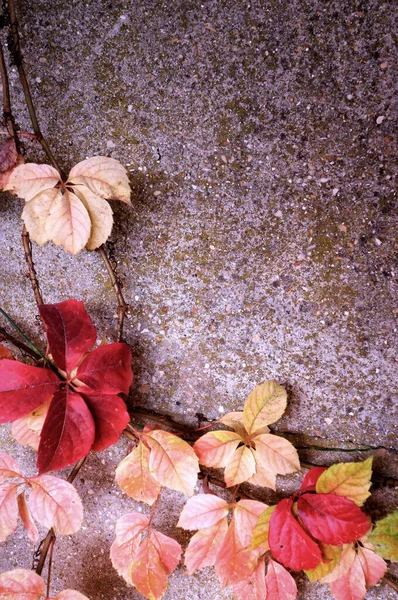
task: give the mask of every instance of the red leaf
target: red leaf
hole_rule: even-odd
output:
[[[0,423],[13,421],[21,417],[30,412],[47,400],[54,394],[60,385],[60,380],[52,370],[30,366],[13,360],[4,359],[0,361]]]
[[[300,487],[300,492],[306,492],[315,491],[316,484],[320,476],[328,468],[324,467],[314,467],[307,472],[304,478]]]
[[[116,394],[122,392],[127,394],[131,385],[133,378],[131,367],[131,352],[128,346],[124,343],[114,343],[107,345],[98,347],[84,358],[77,371],[76,378],[90,388],[95,392],[105,394]]]
[[[298,513],[305,526],[313,537],[325,543],[337,546],[344,543],[348,543],[358,539],[367,533],[371,526],[370,520],[360,509],[354,502],[342,496],[338,496],[331,494],[303,494],[298,501]]]
[[[93,418],[86,404],[80,395],[67,388],[58,391],[53,398],[42,429],[38,453],[37,466],[40,474],[65,467],[88,455],[94,441],[95,429]]]
[[[293,570],[298,571],[302,569],[312,569],[316,567],[322,559],[322,555],[318,546],[304,531],[294,517],[291,511],[293,504],[293,499],[283,499],[277,506],[273,512],[270,521],[268,543],[274,557],[285,566]]]
[[[86,311],[82,302],[74,299],[71,299],[61,303],[41,305],[39,310],[45,326],[51,353],[54,361],[58,367],[69,373],[78,363],[82,356],[92,348],[96,340],[96,331],[91,319]]]
[[[92,448],[93,450],[98,451],[102,450],[117,442],[130,419],[125,403],[119,396],[113,395],[97,395],[91,394],[82,396],[89,409],[95,424],[95,437]]]
[[[15,358],[13,352],[2,344],[0,344],[0,359],[5,359],[14,360]]]
[[[268,567],[265,580],[266,586],[266,597],[273,600],[294,600],[297,596],[297,587],[293,578],[287,570],[280,564],[270,559],[268,563]]]

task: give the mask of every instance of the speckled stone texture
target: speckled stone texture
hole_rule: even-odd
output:
[[[97,154],[112,156],[127,166],[131,179],[133,209],[113,203],[115,223],[109,247],[130,307],[124,337],[133,350],[135,379],[130,398],[130,408],[137,405],[170,414],[187,423],[197,424],[196,412],[210,419],[241,407],[252,386],[273,377],[289,390],[288,412],[272,430],[291,434],[305,461],[320,464],[359,459],[376,452],[376,471],[383,476],[369,506],[378,517],[396,508],[397,363],[396,221],[397,3],[379,0],[203,1],[82,1],[18,0],[17,5],[26,68],[43,133],[66,170],[83,158]],[[114,467],[125,454],[127,442],[123,440],[114,448],[90,458],[76,483],[87,507],[84,529],[75,537],[57,542],[53,590],[74,587],[94,600],[139,599],[138,593],[125,587],[107,558],[116,518],[137,506],[112,484]],[[116,302],[99,254],[83,252],[73,259],[53,244],[33,251],[45,302],[55,302],[74,297],[84,300],[100,334],[114,337]],[[20,243],[22,201],[2,193],[1,212],[1,304],[31,338],[45,347]],[[189,578],[181,566],[173,576],[164,600],[231,599],[229,590],[221,591],[210,569]],[[189,537],[175,526],[184,497],[165,491],[156,525],[186,544]],[[30,565],[31,553],[21,530],[1,547],[1,570]],[[22,129],[31,130],[16,70],[11,68],[13,112]],[[1,426],[3,445],[33,473],[34,454],[13,445],[6,426]],[[311,588],[299,577],[300,599],[330,598],[326,588]],[[384,584],[367,593],[369,599],[391,600],[398,595]],[[39,146],[26,141],[26,156],[29,161],[47,161]],[[347,449],[351,452],[320,451],[307,446]],[[280,478],[278,493],[290,485]]]

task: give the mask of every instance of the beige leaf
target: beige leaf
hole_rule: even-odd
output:
[[[74,166],[70,172],[68,181],[67,183],[75,185],[85,185],[95,194],[107,199],[113,199],[123,201],[130,205],[130,188],[126,170],[117,160],[111,158],[100,156],[96,156],[85,160]]]
[[[64,194],[56,198],[48,218],[46,228],[49,233],[50,239],[57,245],[63,246],[65,250],[74,255],[78,253],[87,243],[89,239],[91,230],[91,223],[89,215],[83,204],[73,192],[66,190]]]
[[[138,501],[143,501],[150,505],[154,503],[158,497],[162,486],[153,478],[149,470],[149,463],[150,451],[141,441],[136,448],[120,462],[116,470],[116,480],[121,490],[131,497]]]
[[[219,419],[219,423],[220,422],[230,427],[244,439],[246,438],[246,431],[243,422],[243,411],[236,411],[234,412],[228,413]]]
[[[239,484],[252,478],[255,473],[255,460],[253,450],[245,446],[240,446],[234,453],[225,468],[224,476],[227,487]]]
[[[51,239],[51,231],[48,230],[48,219],[51,212],[60,201],[62,197],[61,191],[56,188],[52,188],[43,191],[36,195],[33,199],[26,203],[21,216],[32,240],[41,246]]]
[[[4,191],[9,191],[28,202],[42,191],[53,188],[61,179],[58,171],[51,166],[43,164],[28,163],[17,166],[10,175],[8,182],[4,188]]]
[[[255,387],[249,395],[245,403],[243,413],[243,421],[249,435],[255,434],[261,430],[266,426],[278,420],[283,414],[286,408],[287,400],[287,394],[283,387],[279,385],[273,380],[269,380]]]
[[[246,482],[254,485],[268,488],[276,490],[276,474],[269,471],[265,469],[261,461],[256,460],[256,474]],[[254,457],[257,458],[257,456]]]
[[[112,210],[109,204],[106,200],[94,193],[87,187],[83,185],[74,186],[74,191],[87,210],[91,220],[91,231],[89,239],[86,245],[87,250],[94,250],[106,242],[111,232],[113,224],[113,215]]]
[[[286,439],[270,434],[262,434],[253,438],[256,450],[256,463],[261,462],[263,468],[273,473],[284,475],[299,470],[300,466],[298,455],[296,450],[292,444]]]

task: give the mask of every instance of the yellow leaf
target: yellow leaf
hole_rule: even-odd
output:
[[[225,468],[224,476],[227,487],[239,484],[253,477],[255,470],[255,461],[252,449],[245,446],[240,446],[233,454]]]
[[[10,175],[8,182],[4,187],[4,191],[9,191],[28,202],[42,191],[53,188],[61,179],[58,171],[51,166],[43,164],[41,165],[32,163],[28,163],[17,166]]]
[[[368,459],[362,462],[352,463],[342,463],[333,465],[321,474],[316,484],[316,493],[331,493],[343,496],[351,500],[358,506],[362,506],[366,500],[370,495],[369,490],[371,483],[372,465],[373,457],[369,457]]]
[[[296,450],[291,443],[287,440],[278,436],[270,434],[261,434],[254,437],[253,441],[256,451],[256,462],[261,462],[263,468],[272,473],[284,475],[295,471],[300,470],[299,458]]]
[[[269,550],[268,538],[269,530],[269,524],[272,514],[276,507],[276,505],[270,506],[263,512],[262,512],[254,528],[251,544],[252,549],[259,548],[265,552]]]
[[[91,225],[89,214],[84,206],[77,196],[72,192],[66,190],[63,195],[57,197],[54,202],[50,213],[47,219],[46,229],[51,237],[50,239],[57,245],[63,246],[65,250],[74,255],[78,253],[87,243],[90,237]]]
[[[306,575],[311,582],[314,582],[324,577],[333,571],[337,564],[339,563],[341,554],[341,546],[334,546],[318,542],[320,548],[322,553],[322,561],[313,569],[309,570],[305,570]]]
[[[126,170],[117,160],[111,158],[100,156],[94,156],[79,163],[72,168],[69,175],[68,184],[79,185],[84,185],[88,188],[95,194],[103,198],[119,200],[124,202],[130,205],[130,188]]]
[[[116,480],[121,490],[134,499],[152,505],[156,500],[161,490],[161,486],[152,476],[149,469],[149,463],[150,451],[145,445],[140,442],[136,448],[127,456],[121,461],[116,470]]]
[[[89,239],[86,245],[87,250],[94,250],[106,242],[112,230],[113,222],[112,210],[108,202],[101,197],[93,193],[90,189],[83,185],[73,187],[74,191],[87,210],[91,221],[91,230]]]
[[[379,555],[388,560],[394,561],[398,561],[398,511],[395,511],[383,519],[377,522],[375,527],[369,537],[369,541],[373,544],[375,550]]]
[[[283,414],[286,408],[287,400],[287,396],[286,391],[273,380],[269,380],[259,385],[252,390],[245,403],[243,413],[243,421],[248,434],[250,435],[254,434],[266,426],[278,420]]]
[[[41,246],[51,239],[51,230],[49,233],[47,225],[50,213],[61,199],[62,195],[60,190],[56,188],[52,188],[43,191],[38,194],[31,200],[25,204],[21,217],[24,221],[27,230],[32,240]]]

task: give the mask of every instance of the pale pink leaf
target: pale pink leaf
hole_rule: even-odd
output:
[[[11,481],[5,481],[0,484],[0,542],[5,541],[9,535],[10,535],[16,530],[18,519],[18,503],[17,499],[19,484]]]
[[[198,458],[190,445],[182,439],[171,433],[159,429],[146,434],[145,439],[151,449],[149,463],[151,474],[160,484],[175,490],[180,491],[189,496],[193,494],[194,488],[197,481],[197,474],[199,470]]]
[[[58,205],[62,200],[62,194],[60,190],[56,188],[52,188],[43,191],[38,194],[31,200],[25,204],[21,217],[32,240],[36,242],[40,246],[50,240],[52,235],[52,231],[49,227],[49,218],[53,210],[56,210]]]
[[[240,532],[237,529],[236,519],[233,517],[216,558],[215,566],[217,575],[222,587],[229,585],[233,585],[245,580],[249,577],[257,565],[258,559],[258,552],[249,550],[242,544]]]
[[[138,550],[140,544],[143,531],[148,527],[149,521],[145,515],[136,512],[124,515],[117,520],[116,527],[116,538],[111,547],[110,551],[110,555],[113,566],[126,582],[131,584],[130,567],[132,561]]]
[[[41,596],[45,594],[45,583],[43,579],[32,570],[24,569],[17,569],[0,574],[0,598],[3,600],[40,600]]]
[[[224,476],[227,487],[230,487],[239,484],[252,478],[255,473],[256,465],[253,450],[246,446],[242,446],[236,449],[225,468]]]
[[[261,462],[263,468],[272,473],[284,475],[296,471],[300,469],[299,457],[296,450],[292,444],[287,440],[278,436],[270,434],[261,434],[254,437],[253,441],[255,445],[256,453],[256,463]]]
[[[81,201],[85,207],[90,217],[91,223],[91,227],[90,236],[86,245],[87,250],[94,250],[106,242],[111,233],[113,224],[113,213],[109,204],[105,199],[98,195],[93,193],[90,189],[83,185],[74,186],[74,191],[76,195]]]
[[[185,553],[185,564],[190,575],[196,570],[205,567],[214,566],[219,552],[224,540],[228,527],[227,517],[226,517],[211,527],[202,529],[195,534],[191,539]]]
[[[34,519],[44,526],[49,528],[53,528],[56,533],[63,535],[69,535],[75,533],[80,529],[83,517],[83,507],[79,496],[73,485],[66,481],[50,475],[43,475],[29,478],[29,482],[32,487],[29,499],[29,506],[33,515]]]
[[[50,403],[49,399],[31,412],[13,422],[11,432],[14,438],[22,445],[26,445],[31,447],[37,451],[40,440],[40,435],[48,410]]]
[[[150,451],[141,441],[136,448],[127,456],[121,461],[116,470],[116,481],[120,487],[128,496],[151,505],[156,501],[161,489],[161,485],[152,476],[149,469],[149,461]]]
[[[365,576],[357,555],[350,567],[340,578],[336,579],[330,583],[330,590],[336,600],[364,600],[367,591],[366,586]]]
[[[180,544],[175,540],[154,529],[151,529],[150,534],[151,541],[158,552],[161,560],[169,574],[175,569],[181,560],[182,548]]]
[[[358,545],[357,551],[359,560],[364,574],[367,587],[374,586],[384,575],[387,569],[387,564],[383,559],[372,550]]]
[[[69,175],[68,183],[74,186],[83,185],[90,189],[91,192],[106,199],[114,199],[130,204],[130,187],[126,169],[117,160],[102,156],[95,156],[82,161],[73,167]]]
[[[234,595],[236,596],[237,600],[266,600],[265,572],[264,561],[260,561],[258,565],[247,579],[234,585],[233,586]],[[272,600],[272,596],[271,598],[268,600]]]
[[[286,408],[287,400],[287,394],[283,387],[279,385],[273,380],[269,380],[255,387],[250,393],[245,403],[243,411],[243,421],[248,434],[252,435],[261,430],[268,425],[278,420],[283,414]]]
[[[31,540],[33,544],[37,544],[39,537],[39,533],[37,528],[32,517],[28,506],[25,497],[24,492],[19,494],[17,499],[18,503],[18,507],[19,515],[28,534],[29,539]]]
[[[236,523],[237,533],[242,548],[251,547],[253,533],[260,516],[268,507],[268,505],[259,501],[243,499],[236,503],[234,514],[234,519]]]
[[[266,585],[266,597],[273,600],[295,600],[297,596],[297,587],[295,581],[288,571],[281,565],[277,562],[270,559],[268,565],[265,581]]]
[[[58,594],[56,596],[53,600],[89,600],[89,598],[77,591],[68,589],[62,591]]]
[[[214,495],[208,494],[200,494],[189,499],[182,510],[177,526],[185,529],[192,530],[206,528],[213,526],[219,521],[228,515],[229,509],[229,504],[222,499]]]
[[[41,164],[28,163],[17,166],[13,171],[6,186],[4,187],[4,191],[9,191],[28,202],[42,191],[53,188],[60,180],[60,175],[56,169],[49,165]]]
[[[6,453],[0,450],[0,482],[4,481],[9,478],[22,477],[20,473],[18,464],[15,459],[10,456]]]
[[[356,554],[355,549],[353,544],[342,544],[342,549],[340,557],[337,564],[333,570],[321,579],[321,583],[332,583],[332,582],[342,578],[350,569],[352,565],[356,559]]]
[[[255,451],[254,457],[255,455],[256,467],[256,472],[254,476],[246,482],[257,486],[265,487],[276,490],[276,474],[269,471],[265,469],[262,462],[257,459],[257,454]]]
[[[225,467],[229,462],[236,449],[241,442],[243,442],[243,438],[235,432],[221,430],[207,433],[197,440],[193,447],[199,459],[200,464],[216,468],[221,467]]]
[[[83,204],[76,195],[67,189],[63,194],[57,197],[54,202],[47,220],[46,228],[52,241],[57,245],[63,246],[65,250],[74,255],[84,248],[88,241],[91,230],[91,223],[89,215]]]

